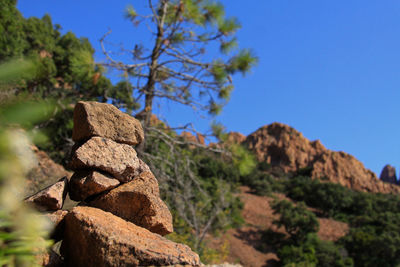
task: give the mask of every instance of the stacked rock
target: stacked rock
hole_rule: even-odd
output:
[[[200,265],[199,257],[186,246],[169,241],[161,236],[173,232],[172,217],[168,208],[160,197],[158,183],[150,169],[143,161],[139,159],[133,146],[137,145],[144,140],[143,130],[139,121],[109,104],[93,102],[79,102],[74,108],[74,118],[73,139],[76,143],[71,158],[70,167],[75,171],[68,184],[68,192],[71,199],[82,202],[66,214],[58,212],[60,216],[51,220],[63,225],[63,233],[52,234],[62,240],[61,252],[68,266],[113,266],[174,265],[179,264],[195,266]],[[66,193],[67,179],[64,178],[57,183],[63,183],[64,187],[57,196],[61,195],[57,204],[49,208],[45,202],[51,202],[47,196],[54,195],[49,193],[56,184],[25,200],[32,203],[41,211],[61,209]]]

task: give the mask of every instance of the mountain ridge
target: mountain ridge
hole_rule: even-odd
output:
[[[271,124],[263,126],[247,136],[243,143],[250,151],[254,152],[258,161],[263,161],[269,164],[273,167],[277,167],[286,173],[290,173],[297,172],[303,169],[308,168],[313,178],[326,179],[330,182],[338,183],[349,188],[361,191],[377,193],[387,193],[400,194],[400,187],[395,185],[382,182],[375,173],[368,169],[357,159],[353,156],[343,151],[335,151],[327,149],[319,140],[311,141],[302,135],[303,134],[292,127],[282,123],[275,122]]]

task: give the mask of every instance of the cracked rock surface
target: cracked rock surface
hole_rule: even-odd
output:
[[[65,217],[66,229],[65,237],[62,244],[61,251],[67,261],[67,266],[85,266],[89,267],[93,266],[97,267],[106,266],[153,266],[181,265],[200,266],[199,256],[195,253],[186,245],[175,243],[134,224],[126,221],[110,213],[91,207],[76,207]]]
[[[76,104],[73,117],[74,123],[73,133],[72,137],[75,142],[83,141],[95,136],[105,137],[116,141],[116,142],[128,144],[132,145],[136,145],[142,142],[144,138],[144,132],[141,123],[133,117],[121,111],[111,104],[88,101],[81,101]]]
[[[147,171],[137,176],[130,182],[122,185],[102,195],[87,204],[88,205],[102,209],[144,228],[158,234],[163,235],[173,232],[172,216],[167,206],[160,198],[158,184],[157,180],[151,172]]]
[[[132,146],[124,144],[120,144],[109,139],[100,137],[93,137],[74,151],[71,161],[70,167],[76,170],[83,169],[97,169],[109,173],[121,182],[127,182],[140,173],[140,163],[135,150]]]

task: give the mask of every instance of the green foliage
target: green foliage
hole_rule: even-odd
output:
[[[25,41],[25,34],[23,30],[23,19],[21,15],[16,8],[16,0],[3,0],[0,4],[0,47],[2,48],[0,51],[0,62],[2,62],[20,56],[25,49],[27,45]]]
[[[138,107],[131,94],[131,88],[128,83],[120,83],[115,86],[111,84],[110,80],[103,76],[104,68],[94,62],[93,56],[94,50],[87,38],[78,38],[72,33],[61,34],[59,25],[53,25],[51,18],[48,14],[40,18],[33,17],[25,19],[16,8],[16,1],[4,0],[0,5],[0,63],[5,64],[6,60],[13,58],[17,59],[6,65],[0,65],[2,75],[8,79],[3,81],[0,86],[3,90],[0,97],[0,102],[4,102],[15,95],[32,101],[53,99],[57,104],[57,111],[64,115],[55,115],[47,122],[36,125],[53,136],[46,145],[38,144],[40,148],[45,150],[60,163],[72,145],[70,138],[72,126],[72,116],[65,116],[71,113],[71,106],[80,100],[110,101],[117,106],[130,112]],[[26,68],[24,72],[19,72],[18,77],[13,75],[15,69],[22,65]]]
[[[335,266],[340,267],[349,266],[353,266],[352,259],[345,256],[342,249],[333,243],[328,241],[324,241],[319,239],[316,234],[308,234],[306,238],[303,243],[299,246],[291,245],[286,245],[278,251],[278,256],[281,260],[282,266],[321,266],[328,267]]]
[[[49,230],[43,218],[38,216],[36,212],[32,210],[21,201],[23,196],[24,182],[24,177],[33,166],[34,156],[30,148],[30,143],[27,132],[18,127],[23,126],[29,130],[31,130],[33,124],[46,118],[48,114],[48,107],[42,103],[22,102],[16,100],[6,105],[0,105],[0,266],[38,266],[38,260],[35,256],[46,252],[46,248],[52,243],[45,240]],[[12,70],[13,83],[18,72],[26,71],[26,64],[21,64],[20,70],[12,63],[8,63],[9,66],[14,66]],[[5,77],[10,73],[8,70],[5,74],[0,71],[0,77]]]
[[[280,201],[275,201],[272,205],[272,209],[274,210],[274,214],[280,214],[280,218],[272,222],[279,227],[283,226],[288,234],[295,244],[298,244],[304,241],[308,234],[317,232],[319,228],[319,224],[315,214],[307,210],[307,208],[303,202],[297,203],[295,207],[289,200],[284,200]]]
[[[35,66],[32,61],[22,60],[16,61],[11,61],[4,63],[0,65],[0,89],[4,90],[11,86],[18,85],[21,81],[25,80],[30,79],[34,76],[35,70]]]
[[[338,184],[328,183],[322,183],[317,180],[312,180],[311,178],[299,176],[292,179],[286,183],[286,190],[288,197],[298,201],[304,201],[307,205],[318,209],[322,211],[324,215],[347,221],[351,220],[355,217],[364,215],[373,217],[375,214],[379,214],[387,212],[400,213],[400,197],[396,195],[374,194],[354,191]]]
[[[241,214],[242,204],[234,194],[236,190],[236,185],[241,178],[238,165],[232,164],[232,158],[206,149],[201,149],[185,144],[179,145],[168,142],[176,139],[176,132],[165,130],[161,138],[153,131],[149,132],[144,153],[140,155],[149,165],[159,180],[162,197],[166,202],[173,213],[175,234],[171,238],[190,245],[193,249],[201,255],[202,259],[212,261],[216,254],[209,249],[204,241],[205,235],[210,232],[216,234],[229,228],[240,225],[243,221]]]
[[[354,266],[396,266],[400,264],[400,227],[399,223],[400,217],[400,197],[397,195],[374,194],[354,191],[336,184],[324,183],[305,177],[295,177],[286,184],[287,195],[291,198],[298,201],[304,201],[307,205],[318,209],[323,215],[346,221],[350,224],[350,232],[337,243],[345,248],[349,255],[354,261]]]
[[[144,102],[144,113],[146,113],[145,130],[149,124],[149,117],[154,104],[162,102],[163,99],[189,106],[198,111],[207,112],[211,115],[220,114],[222,107],[226,104],[233,89],[231,75],[238,73],[246,74],[258,62],[253,52],[247,49],[239,49],[235,35],[240,26],[238,19],[225,16],[224,6],[218,1],[200,0],[177,0],[165,1],[149,0],[150,15],[143,16],[137,13],[133,6],[128,6],[125,12],[125,17],[129,19],[135,27],[141,26],[150,31],[156,36],[151,43],[134,43],[134,49],[127,49],[132,54],[120,60],[110,56],[108,64],[124,74],[129,73],[128,78],[132,85],[131,90],[133,96],[140,102]],[[133,59],[128,63],[127,58]]]
[[[247,185],[252,189],[253,193],[263,196],[271,195],[271,193],[276,192],[284,192],[284,179],[281,177],[277,177],[271,173],[271,166],[264,162],[258,162],[251,172],[243,176],[241,180],[242,184]]]

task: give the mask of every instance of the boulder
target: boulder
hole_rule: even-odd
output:
[[[136,145],[142,142],[144,138],[144,132],[141,123],[133,117],[121,111],[111,104],[88,101],[89,102],[80,101],[75,106],[73,118],[74,123],[72,139],[76,142],[78,142],[87,140],[94,136],[98,136],[108,138],[120,143],[123,143],[132,145]]]
[[[198,266],[201,264],[198,255],[191,250],[188,246],[175,243],[134,224],[126,221],[110,213],[91,207],[75,207],[65,218],[66,228],[65,237],[62,243],[61,252],[65,259],[68,266],[84,266],[88,267],[117,266],[160,266],[175,265],[179,264],[184,265]]]
[[[70,167],[75,170],[84,169],[98,169],[109,173],[122,182],[127,182],[140,173],[140,163],[135,150],[131,145],[121,144],[115,142],[110,139],[99,137],[93,137],[75,150],[70,163]]]
[[[69,195],[71,199],[76,201],[80,201],[84,200],[89,197],[114,188],[121,183],[118,180],[106,174],[95,171],[87,170],[82,170],[74,173],[70,180],[69,185]]]
[[[165,235],[173,232],[172,217],[167,205],[160,199],[158,184],[157,180],[152,173],[147,171],[142,173],[130,182],[122,185],[100,196],[87,204],[90,206],[95,207],[113,213],[113,214],[144,228],[161,235]]]
[[[393,184],[397,184],[397,180],[396,171],[395,167],[394,167],[390,165],[385,165],[380,175],[380,179],[384,182],[390,183]]]
[[[42,211],[55,211],[61,209],[63,205],[67,192],[67,184],[68,182],[67,177],[62,177],[59,181],[52,185],[25,199],[25,202],[29,204],[34,206],[37,210]]]
[[[53,229],[50,234],[50,238],[56,241],[62,240],[63,239],[64,229],[64,218],[68,213],[68,211],[64,210],[59,210],[51,213],[47,213],[42,216],[44,216],[52,223],[53,227]]]

